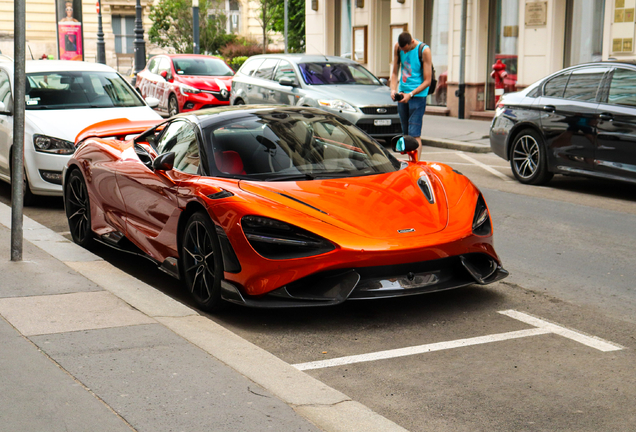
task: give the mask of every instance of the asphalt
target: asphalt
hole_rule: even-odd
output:
[[[342,393],[313,378],[171,298],[116,268],[102,259],[28,217],[24,218],[23,261],[10,262],[11,208],[0,203],[0,363],[0,432],[41,431],[266,431],[389,432],[406,430]],[[424,116],[422,138],[425,145],[475,152],[489,152],[488,136],[489,122],[434,116]]]

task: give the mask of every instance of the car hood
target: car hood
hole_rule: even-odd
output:
[[[78,133],[88,126],[106,120],[121,118],[126,118],[132,121],[139,120],[158,120],[162,118],[150,108],[146,106],[139,107],[118,108],[101,108],[79,109],[53,110],[27,110],[25,113],[26,120],[34,131],[49,136],[69,141],[74,142]]]
[[[446,227],[448,219],[448,208],[443,188],[437,177],[428,173],[420,166],[410,166],[405,169],[390,173],[370,176],[335,179],[292,182],[262,182],[240,181],[239,186],[242,190],[276,202],[353,233],[371,238],[388,239],[401,235],[399,231],[406,230],[412,236],[427,235],[440,231]],[[418,183],[419,178],[425,174],[429,178],[436,198],[433,204],[428,202]]]
[[[205,90],[218,91],[224,88],[229,91],[231,88],[232,78],[234,77],[228,76],[222,76],[218,77],[208,76],[183,76],[179,75],[178,78],[179,82],[193,87],[201,90]]]
[[[397,104],[390,98],[390,88],[386,86],[358,85],[323,85],[321,86],[312,86],[306,90],[308,96],[318,99],[340,99],[345,101],[354,106],[383,105],[392,105]]]

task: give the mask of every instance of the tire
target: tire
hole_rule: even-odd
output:
[[[64,191],[64,203],[71,236],[74,242],[88,249],[92,243],[93,235],[91,228],[91,213],[89,197],[85,181],[80,171],[77,168],[70,173]]]
[[[185,226],[181,243],[180,262],[183,278],[187,288],[200,309],[210,312],[215,312],[224,308],[227,304],[221,297],[221,282],[223,275],[223,264],[219,242],[214,225],[207,214],[203,212],[197,212],[192,215]]]
[[[177,100],[176,96],[172,95],[169,97],[168,108],[168,113],[170,117],[177,115],[179,112],[178,100]]]
[[[23,180],[24,184],[23,189],[23,206],[31,206],[35,205],[36,201],[36,195],[33,194],[30,187],[26,171],[25,169],[23,176]],[[12,176],[13,171],[12,168],[12,164],[10,164],[10,175]],[[10,153],[10,160],[12,160],[12,153]],[[11,183],[13,183],[13,179],[11,179]]]
[[[245,105],[245,103],[241,98],[237,98],[236,100],[235,98],[234,105]]]
[[[547,152],[543,138],[535,131],[531,129],[524,129],[516,136],[510,151],[510,162],[512,171],[516,179],[523,184],[540,185],[547,183],[553,177],[553,173],[548,171]]]

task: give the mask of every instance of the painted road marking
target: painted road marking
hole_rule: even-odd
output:
[[[589,336],[546,321],[524,313],[513,310],[508,310],[506,311],[499,311],[499,313],[510,317],[534,326],[540,328],[548,330],[552,333],[559,335],[604,352],[615,351],[625,348],[621,346],[594,336]]]
[[[621,346],[596,337],[586,335],[526,314],[512,310],[499,311],[499,313],[534,326],[536,328],[457,340],[388,350],[372,353],[348,356],[324,360],[295,364],[291,366],[301,370],[319,369],[357,363],[388,359],[469,346],[533,336],[548,334],[556,334],[578,342],[604,352],[622,350]]]
[[[487,165],[471,157],[460,151],[458,155],[464,159],[482,168],[505,181],[514,181],[506,175]]]

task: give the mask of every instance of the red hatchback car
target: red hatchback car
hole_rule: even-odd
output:
[[[156,111],[172,116],[182,112],[197,110],[222,105],[229,105],[229,100],[234,72],[224,61],[216,57],[201,55],[183,54],[175,55],[158,55],[151,58],[145,68],[137,74],[136,87],[143,97],[153,96],[160,101]]]

